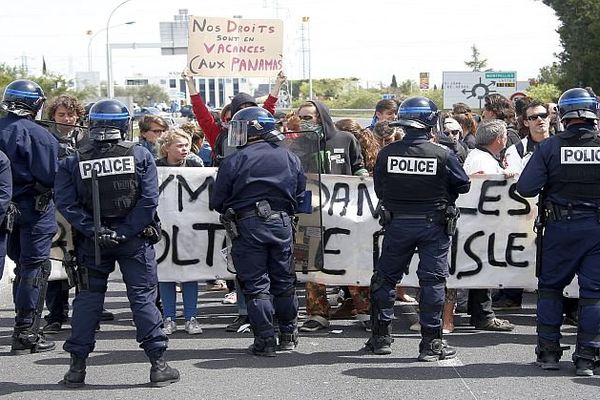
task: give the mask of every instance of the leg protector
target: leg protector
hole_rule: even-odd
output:
[[[563,301],[562,290],[546,289],[540,288],[538,291],[537,314],[537,328],[538,338],[551,342],[559,342],[561,336],[560,329],[563,318]]]
[[[69,388],[79,388],[85,386],[86,366],[86,358],[81,358],[71,354],[70,368],[64,376],[64,379],[60,383]]]
[[[594,369],[600,367],[600,348],[595,348],[589,347],[578,344],[572,358],[576,368],[576,375],[581,376],[590,376],[594,375]]]
[[[537,356],[536,360],[536,364],[540,367],[545,370],[559,370],[559,361],[562,355],[565,348],[561,347],[558,341],[550,341],[542,338],[538,338],[538,344],[535,349],[535,352]]]
[[[446,359],[450,359],[456,357],[457,352],[456,349],[448,345],[445,339],[443,339],[441,326],[438,330],[430,331],[422,328],[422,339],[419,345],[419,353],[418,360],[421,361],[431,362]]]

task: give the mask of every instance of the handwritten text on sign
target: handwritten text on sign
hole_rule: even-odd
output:
[[[283,47],[283,24],[281,20],[267,19],[246,19],[207,17],[200,17],[192,16],[189,23],[188,66],[192,74],[207,77],[252,77],[271,76],[282,69]]]

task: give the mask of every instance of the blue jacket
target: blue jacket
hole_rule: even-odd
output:
[[[276,144],[261,141],[246,146],[238,151],[225,158],[220,164],[213,192],[209,204],[211,208],[223,214],[228,208],[232,208],[236,211],[247,211],[253,209],[257,201],[268,200],[273,211],[285,211],[293,215],[298,208],[298,204],[304,196],[306,181],[301,163],[298,157],[287,149]]]
[[[541,192],[543,188],[559,182],[559,175],[561,166],[560,159],[561,136],[590,135],[589,131],[594,129],[593,124],[577,124],[569,127],[566,132],[552,136],[539,144],[537,149],[522,172],[517,183],[517,190],[523,197],[535,197]],[[545,199],[557,205],[566,206],[570,203],[575,207],[596,209],[600,205],[600,201],[596,200],[578,199],[572,199],[566,198],[555,193],[549,193]]]
[[[37,193],[33,188],[37,183],[47,188],[52,188],[54,183],[56,173],[59,148],[58,142],[52,134],[29,118],[20,117],[10,113],[0,120],[0,150],[4,152],[10,161],[11,165],[13,184],[13,199],[18,202],[22,199],[29,199]]]
[[[129,238],[138,234],[147,226],[152,223],[158,205],[159,189],[156,165],[154,159],[148,150],[141,146],[135,145],[133,151],[140,195],[134,207],[121,221],[117,221],[117,226],[113,227],[118,234]],[[79,154],[74,154],[60,161],[58,172],[56,176],[55,189],[55,202],[58,209],[72,226],[87,237],[93,238],[94,230],[93,215],[83,207],[79,194],[83,192],[82,187],[82,181],[79,169]]]
[[[7,211],[12,197],[12,176],[11,172],[10,161],[4,153],[0,151],[0,224],[4,219]]]

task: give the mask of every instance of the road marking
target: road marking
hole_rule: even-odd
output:
[[[438,361],[438,365],[443,366],[451,366],[455,372],[458,376],[465,387],[469,392],[473,398],[473,399],[477,400],[478,399],[469,386],[456,367],[460,367],[464,365],[461,360],[457,357],[455,357],[455,358],[443,360]]]

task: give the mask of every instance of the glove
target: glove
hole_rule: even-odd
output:
[[[101,249],[108,249],[113,248],[120,244],[120,243],[126,239],[122,236],[118,236],[116,232],[103,226],[97,234],[98,244]]]

